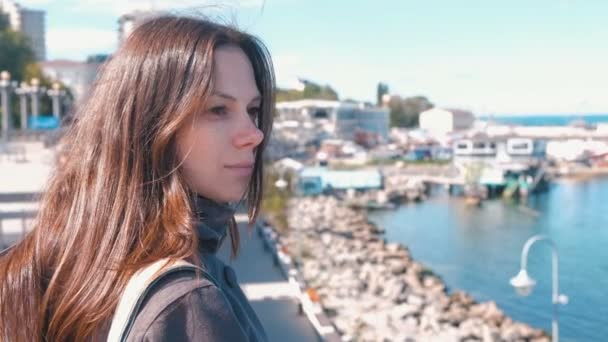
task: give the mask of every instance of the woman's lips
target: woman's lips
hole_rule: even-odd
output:
[[[241,176],[248,176],[252,174],[253,170],[253,164],[251,163],[237,163],[239,164],[235,164],[225,165],[225,169],[232,173],[234,173]]]

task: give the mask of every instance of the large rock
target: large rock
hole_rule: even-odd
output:
[[[405,303],[394,306],[393,308],[392,308],[390,313],[391,317],[395,320],[404,320],[406,317],[411,316],[419,316],[420,312],[418,307],[414,305],[413,305]]]
[[[441,315],[440,319],[449,323],[454,326],[459,326],[462,322],[468,318],[468,314],[464,307],[459,305],[452,305]]]
[[[490,323],[494,326],[500,326],[505,317],[504,313],[496,306],[495,302],[492,301],[476,304],[470,307],[469,313],[470,317],[475,317],[483,319],[485,321]]]
[[[473,304],[474,304],[474,299],[469,295],[464,292],[458,290],[451,294],[451,299],[454,304],[461,305],[467,307],[468,307]]]
[[[389,266],[388,267],[390,271],[393,275],[397,275],[405,273],[407,269],[407,264],[405,261],[401,260],[389,260],[388,264]]]

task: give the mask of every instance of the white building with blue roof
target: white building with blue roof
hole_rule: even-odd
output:
[[[370,190],[383,188],[383,176],[379,170],[332,170],[322,167],[309,167],[301,170],[298,177],[298,189],[302,195],[315,195],[320,194],[326,191],[335,190]]]

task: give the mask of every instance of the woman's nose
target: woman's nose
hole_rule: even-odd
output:
[[[246,111],[245,114],[240,115],[241,118],[238,125],[239,129],[237,130],[233,140],[234,145],[238,148],[250,148],[252,149],[258,146],[264,139],[264,135],[262,131],[257,127],[255,122],[251,118],[249,114]]]

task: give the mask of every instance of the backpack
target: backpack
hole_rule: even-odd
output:
[[[107,342],[126,342],[128,336],[137,315],[145,297],[158,282],[168,275],[177,271],[188,270],[202,273],[203,277],[209,280],[215,285],[219,287],[217,281],[207,272],[200,267],[186,261],[180,260],[169,262],[169,259],[161,259],[137,271],[129,280],[121,296],[112,321],[109,333],[107,338]]]

